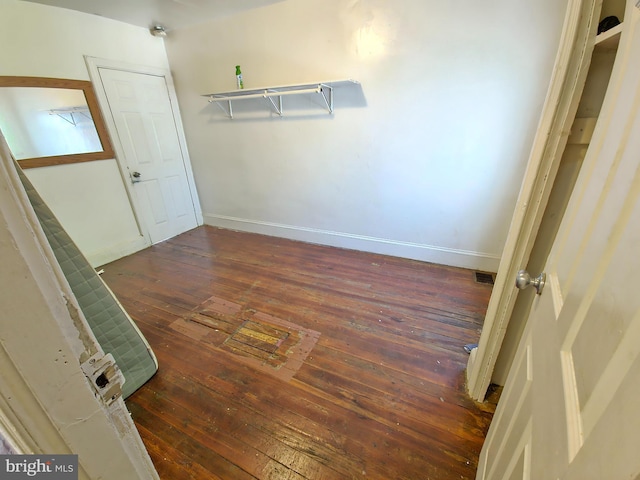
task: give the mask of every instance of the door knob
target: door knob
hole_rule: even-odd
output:
[[[131,177],[132,183],[137,183],[141,181],[140,177],[142,176],[140,172],[135,171],[131,173]]]
[[[540,295],[544,287],[546,278],[546,274],[542,273],[535,278],[532,278],[529,273],[525,270],[521,270],[517,273],[515,284],[518,289],[523,290],[530,286],[535,287],[537,294]]]

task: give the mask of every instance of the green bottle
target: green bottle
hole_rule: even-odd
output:
[[[244,87],[243,81],[242,74],[241,70],[240,65],[236,65],[236,75],[237,85],[237,89],[243,89]]]

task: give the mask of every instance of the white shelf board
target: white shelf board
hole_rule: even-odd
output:
[[[322,95],[325,101],[329,113],[333,113],[333,88],[348,85],[359,85],[359,82],[351,79],[343,80],[317,82],[285,85],[245,89],[241,89],[205,94],[203,96],[208,97],[210,102],[214,102],[219,105],[228,116],[233,118],[232,101],[249,99],[262,98],[268,99],[275,110],[281,116],[283,112],[282,107],[282,97],[288,95],[294,95],[314,93],[318,93]],[[220,102],[228,102],[228,111],[221,106]],[[272,99],[277,96],[278,104]]]
[[[297,90],[301,90],[315,88],[321,85],[326,85],[330,87],[337,87],[347,85],[360,84],[357,81],[349,79],[345,80],[313,82],[300,84],[293,84],[276,86],[234,90],[204,94],[203,96],[215,99],[221,97],[245,97],[251,95],[259,94],[261,95],[265,92],[271,92],[275,93],[282,92],[294,92]]]

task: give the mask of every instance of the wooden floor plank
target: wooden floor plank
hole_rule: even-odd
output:
[[[472,271],[408,260],[207,227],[201,227],[103,267],[103,276],[151,344],[160,364],[158,374],[125,401],[162,479],[262,479],[323,480],[354,479],[474,479],[480,449],[497,402],[497,394],[483,404],[472,402],[464,391],[464,374],[467,358],[462,345],[477,342],[492,287],[476,282]],[[287,360],[310,331],[319,335],[301,360]],[[254,361],[265,364],[258,369],[233,351],[234,342],[247,350],[259,349]],[[281,367],[294,375],[289,381],[277,372]]]

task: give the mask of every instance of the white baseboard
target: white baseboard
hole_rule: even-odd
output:
[[[211,226],[296,240],[312,243],[387,255],[488,272],[497,272],[500,256],[486,253],[460,250],[414,243],[309,228],[251,220],[213,214],[204,214],[204,223]]]
[[[108,248],[96,251],[88,252],[82,252],[85,256],[91,265],[95,268],[140,251],[150,245],[145,237],[141,236],[129,241],[109,246]]]

